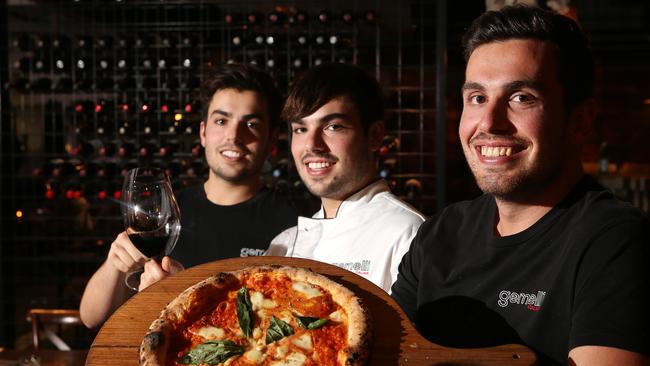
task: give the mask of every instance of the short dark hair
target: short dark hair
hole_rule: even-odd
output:
[[[514,39],[534,39],[549,42],[556,45],[558,49],[559,82],[564,86],[566,94],[565,102],[568,108],[573,107],[593,95],[594,64],[587,37],[578,24],[570,18],[536,7],[516,5],[505,7],[498,11],[488,11],[473,21],[463,38],[464,57],[467,61],[474,50],[480,46],[489,43]]]
[[[269,121],[271,130],[278,127],[280,123],[280,114],[282,103],[282,97],[273,80],[267,73],[251,65],[243,64],[226,64],[219,68],[204,81],[201,88],[202,114],[203,118],[207,118],[209,105],[215,93],[224,89],[234,89],[238,91],[251,91],[256,92],[263,96],[268,105]]]
[[[283,119],[290,123],[313,113],[332,99],[339,97],[347,97],[355,106],[359,113],[363,129],[367,132],[372,122],[384,120],[384,107],[382,91],[376,79],[356,66],[339,63],[327,63],[312,68],[291,85],[282,113]]]

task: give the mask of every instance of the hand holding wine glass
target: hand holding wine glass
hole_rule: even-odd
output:
[[[180,213],[169,180],[162,170],[153,168],[136,168],[128,171],[125,177],[123,192],[123,215],[126,232],[130,240],[137,249],[147,257],[158,260],[172,251],[180,233]],[[142,269],[128,273],[125,281],[126,285],[133,290],[138,290]]]

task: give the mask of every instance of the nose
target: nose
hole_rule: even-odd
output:
[[[508,117],[508,105],[507,101],[503,102],[498,100],[487,103],[482,110],[482,114],[479,126],[480,130],[495,134],[502,134],[512,132],[513,126]]]
[[[305,137],[305,147],[306,151],[313,152],[322,152],[327,150],[327,146],[323,138],[321,129],[313,129],[307,133]]]
[[[240,124],[238,123],[228,123],[225,128],[225,133],[226,141],[234,142],[239,141],[241,135],[241,131]]]

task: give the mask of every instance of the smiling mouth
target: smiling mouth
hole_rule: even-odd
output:
[[[320,161],[322,162],[310,162],[306,163],[306,166],[311,170],[317,171],[320,170],[326,169],[330,167],[335,164],[332,162],[326,162]]]
[[[232,159],[238,159],[242,157],[244,155],[241,152],[232,150],[223,150],[225,151],[221,151],[221,154],[226,157]]]
[[[509,146],[480,146],[480,154],[484,157],[492,157],[507,156],[511,156],[513,152],[513,148]]]

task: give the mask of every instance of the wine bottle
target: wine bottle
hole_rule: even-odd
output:
[[[378,172],[379,177],[384,178],[382,179],[387,179],[390,177],[394,170],[397,164],[397,159],[393,158],[388,158],[390,159],[386,159],[382,162]]]
[[[91,36],[84,35],[86,36],[78,36],[76,39],[76,47],[79,49],[87,50],[91,48],[93,44],[93,40]]]
[[[130,37],[126,35],[121,35],[117,38],[116,43],[116,47],[119,49],[127,50],[131,48],[133,44],[133,39]]]
[[[303,11],[297,11],[297,12],[290,16],[289,19],[289,23],[294,25],[303,26],[307,24],[308,22],[308,15]]]
[[[33,41],[29,35],[25,33],[20,33],[12,38],[11,43],[12,47],[16,48],[23,52],[27,52],[32,50],[33,45]]]
[[[33,67],[33,63],[31,58],[27,57],[24,57],[20,59],[13,62],[13,69],[19,71],[23,74],[29,74]]]
[[[246,18],[248,24],[250,25],[254,25],[258,24],[261,18],[262,17],[258,14],[260,13],[252,12],[248,14]]]
[[[117,142],[113,141],[108,141],[104,140],[98,148],[97,153],[100,157],[104,158],[111,157],[115,155],[117,151]]]
[[[271,26],[281,26],[284,24],[285,20],[285,15],[279,12],[273,12],[269,13],[267,17],[268,21]]]
[[[161,145],[158,151],[158,156],[164,159],[171,159],[172,156],[178,152],[180,144],[178,140],[176,139],[170,139],[165,142],[165,143]]]
[[[421,197],[422,189],[422,185],[420,181],[416,179],[413,178],[406,181],[404,187],[407,199],[410,201],[413,201],[420,198]]]
[[[344,11],[341,16],[342,21],[346,24],[349,25],[354,23],[354,16],[352,12],[350,11]]]
[[[226,13],[224,16],[224,22],[228,25],[230,26],[240,24],[242,19],[241,14],[233,13]]]
[[[191,154],[192,157],[196,159],[203,157],[204,152],[203,147],[200,142],[200,140],[195,140],[190,150]]]
[[[160,36],[160,43],[161,47],[166,48],[175,48],[178,43],[178,39],[174,34],[170,33],[162,33]]]
[[[118,156],[123,159],[129,158],[133,157],[136,149],[135,144],[131,141],[126,140],[121,142],[119,147],[118,150]]]
[[[393,136],[387,135],[383,139],[381,147],[379,149],[379,153],[381,156],[385,156],[392,153],[397,152],[395,151],[399,150],[400,145],[400,141],[399,138]]]
[[[365,21],[369,24],[374,24],[377,20],[377,16],[375,12],[371,10],[369,10],[365,12],[364,17]]]
[[[107,35],[102,35],[95,39],[95,48],[99,50],[100,51],[109,50],[112,48],[113,44],[113,39],[111,36]]]
[[[331,19],[331,15],[329,11],[325,10],[321,10],[318,14],[316,19],[319,23],[323,24],[327,24],[329,23]]]

